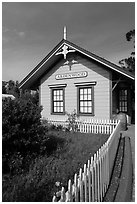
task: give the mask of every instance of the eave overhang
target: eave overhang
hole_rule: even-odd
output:
[[[36,86],[39,86],[41,77],[49,71],[53,66],[55,64],[60,60],[63,59],[63,55],[56,55],[57,52],[65,45],[74,50],[101,64],[105,66],[105,67],[117,72],[131,79],[131,80],[135,80],[135,78],[134,74],[129,72],[122,68],[110,62],[105,59],[98,56],[76,45],[68,41],[63,39],[39,64],[20,82],[19,87],[21,89],[35,89]]]

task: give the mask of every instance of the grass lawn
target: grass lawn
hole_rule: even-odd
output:
[[[77,132],[77,133],[64,132],[60,131],[50,131],[49,134],[54,136],[53,141],[49,143],[49,150],[53,144],[54,147],[55,137],[58,142],[57,149],[49,154],[42,155],[38,157],[30,163],[29,170],[27,172],[7,178],[3,183],[3,202],[48,202],[52,201],[53,194],[58,190],[54,183],[58,181],[61,182],[63,186],[67,189],[67,183],[69,179],[73,180],[74,174],[79,172],[79,170],[87,161],[99,148],[107,139],[109,135],[95,134],[86,134]]]

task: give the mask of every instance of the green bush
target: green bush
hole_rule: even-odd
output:
[[[20,160],[20,159],[16,157],[20,155],[24,158],[29,154],[35,156],[41,151],[43,150],[42,147],[48,138],[48,135],[45,134],[46,131],[44,126],[41,125],[41,120],[40,122],[42,108],[40,107],[30,99],[26,100],[26,99],[21,98],[19,99],[12,100],[10,99],[6,99],[2,101],[2,150],[4,164],[8,163],[11,167],[18,167],[18,162],[14,160]],[[4,165],[3,168],[4,170]]]
[[[68,117],[67,121],[65,122],[68,122],[68,129],[67,127],[66,132],[68,130],[74,132],[78,131],[78,126],[76,122],[77,118],[78,120],[78,116],[75,109],[72,113],[67,113],[66,111],[66,113]]]

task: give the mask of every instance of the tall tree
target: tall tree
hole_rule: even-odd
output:
[[[122,67],[127,69],[131,72],[135,72],[135,51],[133,51],[129,57],[121,60],[120,59],[119,63]],[[127,34],[126,32],[126,40],[130,42],[133,41],[134,47],[135,50],[135,29],[132,29],[134,30],[130,30]]]
[[[7,87],[6,89],[7,82],[3,81],[2,82],[2,94],[7,94]]]
[[[18,81],[14,82],[13,80],[9,80],[8,84],[7,85],[7,93],[10,94],[14,95],[15,97],[19,97],[20,95],[19,85]]]
[[[20,93],[19,84],[19,83],[17,80],[16,82],[12,80],[7,81],[9,82],[3,81],[2,82],[2,93],[5,94],[11,94],[15,96],[15,98],[23,98],[21,99],[29,100],[29,99],[35,104],[39,105],[39,91],[37,90],[32,93],[31,94],[31,90],[25,90],[24,92]]]

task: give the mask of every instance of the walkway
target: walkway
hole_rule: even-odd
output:
[[[135,202],[135,125],[130,125],[132,126],[128,126],[128,130],[126,131],[122,131],[123,138],[125,136],[131,137],[130,138],[132,151],[132,155],[133,165],[133,183],[132,196],[132,200],[130,201]]]

